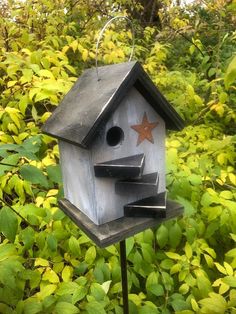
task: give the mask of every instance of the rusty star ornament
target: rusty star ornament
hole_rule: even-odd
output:
[[[138,134],[137,146],[145,140],[145,139],[154,144],[154,140],[152,134],[152,130],[157,127],[158,123],[159,122],[149,122],[147,116],[146,112],[145,111],[142,119],[142,123],[137,125],[132,125],[131,128],[136,131],[139,135]]]

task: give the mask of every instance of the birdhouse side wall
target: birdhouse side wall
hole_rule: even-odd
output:
[[[60,158],[60,162],[62,170],[63,185],[64,191],[64,196],[74,205],[78,208],[91,219],[94,223],[98,224],[97,210],[95,204],[95,196],[94,173],[93,166],[91,162],[91,154],[89,150],[86,150],[74,145],[64,141],[59,141]]]

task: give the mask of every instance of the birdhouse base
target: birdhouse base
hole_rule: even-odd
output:
[[[90,239],[94,241],[96,245],[102,248],[116,243],[122,241],[127,238],[145,230],[149,228],[155,227],[160,224],[166,221],[179,216],[183,214],[183,206],[174,201],[170,200],[166,201],[165,217],[158,218],[138,217],[123,217],[110,222],[99,225],[94,224],[91,220],[76,207],[72,204],[66,199],[59,200],[59,206],[67,216],[68,215],[76,224]]]

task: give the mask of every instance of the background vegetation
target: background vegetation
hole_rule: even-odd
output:
[[[169,196],[185,206],[184,218],[167,222],[155,230],[148,230],[127,240],[130,312],[144,314],[166,313],[191,314],[236,313],[236,179],[235,166],[236,78],[235,31],[236,1],[216,0],[195,1],[190,5],[181,6],[180,1],[163,1],[119,0],[113,1],[91,0],[7,0],[0,3],[0,178],[0,313],[34,314],[39,313],[71,314],[76,313],[122,313],[121,283],[118,247],[113,245],[101,251],[57,208],[57,201],[62,195],[58,148],[55,140],[41,134],[40,128],[83,70],[94,65],[96,39],[101,28],[110,17],[123,14],[133,19],[136,34],[135,45],[135,59],[140,61],[159,88],[186,121],[186,128],[180,132],[167,134],[167,179]],[[106,31],[99,55],[99,64],[105,64],[126,61],[130,52],[131,35],[124,21],[118,21]]]

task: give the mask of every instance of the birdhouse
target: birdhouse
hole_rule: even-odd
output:
[[[99,80],[95,69],[88,69],[80,77],[47,121],[43,129],[44,133],[58,138],[65,198],[90,218],[92,222],[98,225],[117,219],[123,216],[164,216],[166,200],[165,167],[165,145],[166,129],[179,130],[183,128],[183,121],[159,91],[138,62],[127,62],[99,67]]]

